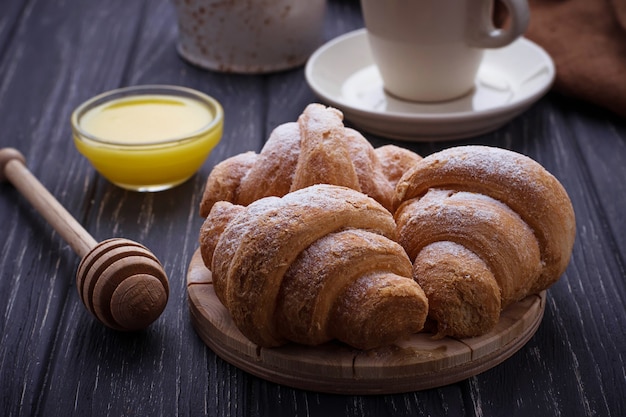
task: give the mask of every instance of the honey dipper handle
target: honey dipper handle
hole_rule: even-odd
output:
[[[94,239],[48,191],[26,167],[24,157],[18,150],[11,148],[2,148],[0,152],[0,181],[9,180],[46,220],[63,238],[82,259],[98,243]]]

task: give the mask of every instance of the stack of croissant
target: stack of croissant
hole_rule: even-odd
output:
[[[532,159],[511,151],[483,146],[454,147],[423,158],[393,144],[374,149],[360,133],[344,126],[341,111],[312,103],[295,122],[277,126],[259,154],[247,152],[218,163],[209,176],[199,211],[206,219],[200,231],[200,248],[204,263],[212,272],[215,291],[241,332],[258,346],[271,347],[293,342],[315,346],[335,339],[362,350],[383,346],[427,328],[436,336],[462,338],[483,335],[495,327],[504,308],[555,283],[568,266],[575,236],[575,217],[569,197],[559,181]]]

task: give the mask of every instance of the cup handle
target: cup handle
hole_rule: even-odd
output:
[[[473,21],[468,26],[474,33],[470,33],[468,38],[470,46],[482,48],[496,48],[506,46],[515,40],[525,32],[528,26],[530,12],[527,0],[499,0],[504,4],[508,11],[509,23],[508,27],[504,29],[496,28],[493,23],[493,6],[494,0],[484,0],[481,7],[474,7],[469,16]]]

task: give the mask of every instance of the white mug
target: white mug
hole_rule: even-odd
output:
[[[179,32],[177,49],[180,55],[187,61],[204,68],[222,72],[249,73],[264,73],[289,69],[303,64],[309,56],[323,42],[323,28],[326,0],[251,0],[247,1],[199,0],[173,0],[176,8]]]
[[[485,48],[496,48],[506,46],[522,35],[528,26],[529,12],[527,0],[501,0],[508,10],[509,22],[506,28],[495,28],[492,18],[494,0],[361,0],[361,4],[369,41],[374,60],[379,70],[386,92],[398,98],[411,101],[430,102],[451,100],[462,96],[472,91]]]

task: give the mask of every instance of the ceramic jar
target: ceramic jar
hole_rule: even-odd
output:
[[[174,0],[178,18],[179,35],[177,48],[180,55],[189,62],[207,69],[224,72],[247,73],[263,73],[284,70],[302,65],[316,48],[321,45],[326,4],[326,0]]]

